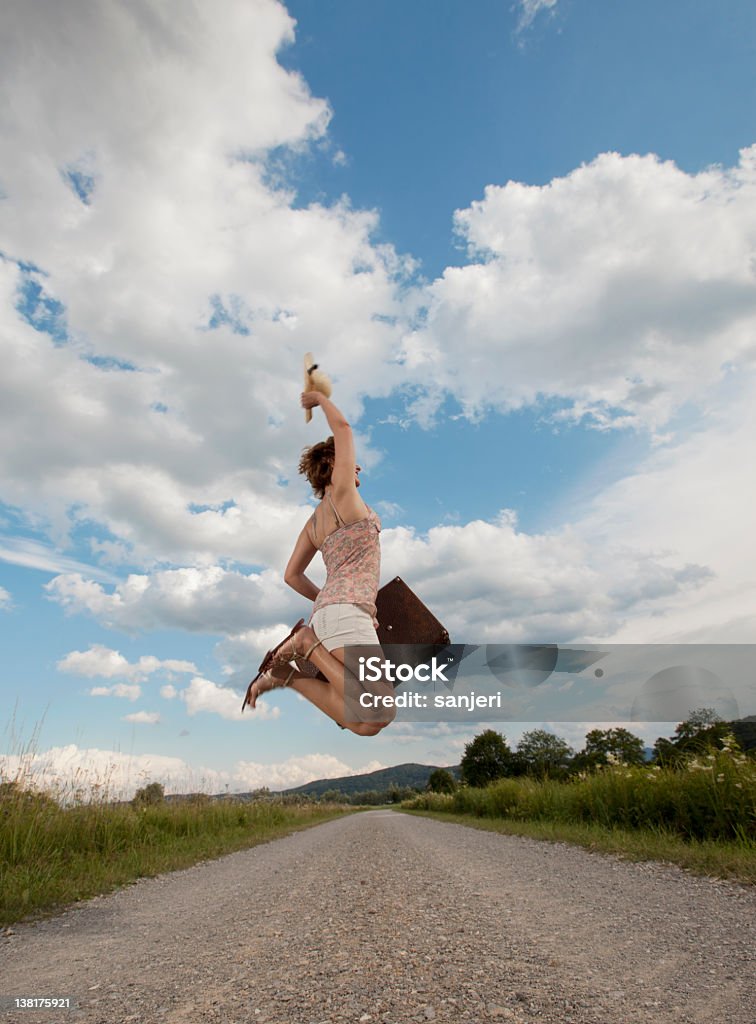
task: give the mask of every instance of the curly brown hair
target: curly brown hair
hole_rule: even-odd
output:
[[[333,436],[329,436],[326,440],[304,449],[298,467],[299,473],[305,475],[311,485],[316,496],[322,499],[325,494],[325,488],[330,484],[335,460],[335,444]]]

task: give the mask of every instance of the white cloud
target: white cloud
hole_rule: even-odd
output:
[[[159,723],[160,719],[159,713],[155,712],[140,711],[123,716],[123,720],[129,722],[137,724],[143,724],[154,725]]]
[[[160,688],[160,695],[165,699],[175,699],[178,695],[179,691],[171,684],[166,684]]]
[[[104,571],[93,565],[83,563],[49,547],[42,543],[19,537],[0,538],[0,560],[12,564],[53,573],[83,573],[93,579],[114,582],[116,578],[109,572]]]
[[[425,536],[408,527],[383,530],[383,579],[402,575],[444,622],[454,639],[469,642],[517,642],[620,637],[628,621],[654,623],[654,635],[671,627],[671,610],[700,607],[701,626],[708,620],[710,641],[713,622],[744,613],[738,597],[753,581],[750,561],[741,557],[749,532],[748,499],[732,505],[732,493],[745,498],[756,490],[750,469],[742,465],[736,436],[725,426],[703,438],[657,452],[626,481],[601,491],[590,504],[578,503],[573,523],[534,535],[519,529],[515,514],[505,509],[495,520],[434,527]],[[215,567],[134,576],[113,590],[78,576],[58,577],[48,585],[49,592],[71,612],[89,612],[105,625],[128,629],[181,628],[226,636],[215,650],[227,674],[247,674],[303,610],[301,601],[287,591],[278,572],[246,575]],[[706,475],[718,484],[706,491],[710,515],[692,520],[685,509],[695,507],[696,482]],[[722,531],[719,516],[729,515],[730,529]],[[110,669],[116,675],[120,661]]]
[[[377,215],[350,209],[347,200],[334,207],[293,208],[294,192],[269,183],[265,159],[274,147],[304,147],[323,137],[330,114],[327,103],[310,95],[301,77],[282,68],[275,54],[293,39],[293,21],[274,0],[229,0],[221,20],[202,7],[147,2],[139,10],[116,0],[91,12],[85,4],[47,5],[44,20],[19,0],[8,8],[0,51],[3,93],[13,97],[0,114],[8,160],[3,162],[4,230],[0,268],[0,336],[3,348],[2,407],[16,443],[0,455],[0,483],[8,500],[48,523],[62,542],[74,520],[82,529],[95,520],[112,534],[92,538],[93,550],[112,559],[207,561],[222,557],[264,564],[280,551],[281,525],[288,536],[295,510],[277,481],[295,449],[309,439],[297,407],[301,350],[312,347],[326,361],[338,352],[343,402],[358,411],[356,381],[387,376],[379,367],[398,332],[387,321],[398,312],[394,278],[408,267],[387,247],[370,243]],[[56,345],[15,311],[21,294],[38,325],[66,322],[68,343]],[[120,94],[122,81],[129,81],[129,103]],[[21,43],[33,33],[33,50]]]
[[[144,655],[135,663],[131,663],[119,652],[95,643],[86,651],[72,651],[57,663],[56,668],[60,671],[90,678],[95,677],[109,678],[120,677],[135,681],[143,681],[156,672],[163,674],[173,674],[194,673],[198,671],[195,665],[191,662],[172,659],[161,660],[153,656]]]
[[[158,754],[129,755],[118,751],[81,747],[71,744],[45,751],[18,755],[0,754],[0,775],[7,779],[16,779],[53,793],[68,803],[74,798],[127,799],[132,797],[136,789],[152,781],[162,782],[167,793],[210,792],[245,792],[266,786],[272,790],[290,788],[317,779],[361,774],[386,767],[374,759],[360,768],[354,768],[330,755],[316,753],[288,758],[284,761],[270,764],[239,760],[230,771],[222,771],[191,763],[180,758]]]
[[[12,598],[10,593],[4,588],[0,586],[0,610],[7,610],[11,606],[12,602]]]
[[[412,374],[423,370],[437,385],[455,395],[471,416],[490,407],[506,411],[550,399],[558,400],[564,419],[583,418],[601,428],[628,426],[660,430],[685,403],[711,404],[717,384],[735,369],[752,366],[756,352],[756,267],[751,250],[756,224],[756,146],[742,151],[737,168],[714,168],[692,175],[654,156],[623,156],[610,152],[542,187],[512,182],[486,187],[484,199],[455,214],[456,228],[469,247],[470,264],[448,269],[430,287],[427,325],[405,338],[404,361]]]
[[[193,716],[202,712],[216,714],[226,719],[235,721],[250,720],[259,721],[279,718],[281,713],[278,706],[270,706],[263,697],[258,701],[253,711],[241,712],[242,694],[229,687],[224,687],[201,677],[192,678],[190,685],[179,693],[180,698],[185,702],[188,715]]]
[[[707,584],[714,573],[706,564],[682,559],[671,546],[660,552],[651,537],[630,547],[620,535],[613,537],[607,528],[601,541],[579,523],[534,536],[518,529],[514,513],[504,510],[496,520],[434,527],[425,536],[408,527],[383,530],[383,579],[401,575],[441,617],[453,636],[468,642],[502,642],[612,635],[629,616],[652,610],[681,594]],[[166,571],[149,576],[134,576],[108,593],[103,586],[76,576],[56,577],[47,589],[70,612],[88,612],[106,626],[127,629],[178,628],[227,636],[215,649],[228,674],[250,672],[264,652],[285,636],[296,616],[304,611],[301,600],[286,593],[280,574],[271,570],[249,576],[215,567]],[[84,657],[77,653],[76,664],[96,662],[98,674],[119,672],[120,656]],[[135,678],[143,672],[142,659],[129,670]]]
[[[756,643],[756,562],[753,557],[752,510],[756,501],[756,467],[748,455],[756,429],[752,379],[745,378],[732,390],[727,409],[710,412],[690,435],[657,451],[624,478],[602,491],[581,516],[580,531],[601,550],[617,536],[627,551],[653,550],[665,562],[672,556],[679,567],[694,561],[708,567],[713,577],[701,588],[684,584],[674,600],[660,592],[654,601],[653,580],[648,580],[650,602],[645,608],[640,604],[612,637],[617,642]],[[621,579],[612,579],[612,590],[620,601],[627,589]]]
[[[558,0],[518,0],[516,8],[519,8],[520,14],[517,26],[517,32],[521,33],[530,27],[540,12],[545,11],[553,12],[556,7]]]
[[[100,686],[91,688],[89,692],[91,696],[111,696],[128,699],[132,701],[138,700],[142,692],[141,687],[137,684],[118,683],[108,687]]]
[[[223,670],[228,676],[236,672],[245,674],[258,665],[265,653],[275,647],[290,632],[293,621],[294,611],[289,620],[278,622],[274,625],[250,630],[234,635],[228,636],[215,646],[215,653],[224,665]],[[301,609],[303,614],[299,617],[306,617],[306,609]]]
[[[755,328],[756,146],[742,152],[738,166],[690,174],[656,157],[607,153],[544,186],[495,185],[454,219],[470,258],[428,286],[402,289],[413,265],[372,240],[378,215],[348,205],[301,207],[289,184],[273,185],[266,160],[274,146],[305,147],[325,137],[330,111],[275,56],[292,39],[293,21],[273,0],[226,3],[222,20],[201,4],[46,4],[44,12],[19,0],[7,6],[0,56],[2,90],[14,100],[0,108],[4,223],[0,246],[0,410],[10,444],[0,449],[0,492],[54,543],[3,541],[3,558],[60,573],[48,590],[64,607],[120,629],[180,628],[233,636],[223,649],[231,671],[299,608],[278,570],[307,514],[304,483],[291,480],[297,451],[316,434],[303,423],[296,402],[304,347],[338,370],[339,399],[354,418],[366,391],[377,398],[400,386],[415,398],[407,414],[429,423],[449,393],[470,417],[533,405],[566,421],[649,430],[667,439],[657,462],[649,460],[560,528],[528,536],[510,518],[437,528],[422,538],[410,529],[384,531],[387,565],[404,573],[459,636],[496,639],[616,634],[629,620],[678,632],[716,627],[723,638],[752,631],[750,562],[737,556],[753,491],[735,463],[751,445],[733,420],[739,451],[726,452],[726,431],[718,420],[735,379],[751,397]],[[117,583],[62,555],[72,528],[90,536],[93,558],[148,569]],[[705,502],[721,516],[726,492],[733,497],[723,521],[685,513],[697,504],[696,473],[716,469],[720,499]],[[692,443],[673,417],[691,407],[710,420]],[[519,9],[526,20],[556,6],[548,0],[525,0]],[[67,326],[67,342],[33,326],[17,310],[20,298],[37,327]],[[231,698],[211,693],[209,703],[231,709]],[[227,566],[277,566],[249,574]],[[688,495],[682,517],[673,496]],[[694,443],[709,455],[696,461]]]
[[[272,789],[284,789],[296,787],[312,780],[356,775],[379,770],[387,766],[375,759],[360,769],[353,769],[332,755],[324,754],[310,754],[290,758],[277,764],[266,764],[248,761],[238,761],[234,774],[237,785],[243,783],[251,789],[267,786]]]
[[[518,530],[513,513],[504,511],[495,522],[475,521],[459,526],[438,526],[423,536],[406,527],[384,532],[384,571],[387,578],[398,575],[407,580],[447,627],[453,640],[470,643],[556,641],[593,636],[609,637],[628,616],[656,606],[654,602],[667,602],[685,590],[706,584],[711,571],[704,565],[683,563],[671,553],[659,553],[643,543],[629,550],[620,539],[609,537],[598,543],[577,524],[535,536]]]
[[[384,531],[384,578],[401,574],[450,629],[452,638],[464,641],[514,642],[600,639],[620,643],[756,643],[756,563],[752,555],[752,510],[756,502],[756,465],[748,456],[756,430],[753,375],[743,373],[731,384],[724,399],[678,438],[652,451],[615,483],[596,485],[585,479],[560,511],[566,525],[537,534],[521,532],[512,513],[503,513],[496,521],[437,527],[424,536],[406,528]]]
[[[50,595],[72,613],[88,612],[107,625],[128,630],[140,629],[177,628],[207,633],[242,634],[254,625],[261,629],[265,622],[271,627],[288,620],[301,603],[284,584],[280,571],[267,570],[248,574],[212,566],[162,571],[149,575],[130,575],[126,581],[109,591],[99,584],[74,573],[57,577],[46,586]]]
[[[158,754],[129,755],[118,751],[95,748],[80,748],[75,743],[39,752],[0,755],[0,773],[5,778],[22,780],[26,784],[52,792],[62,800],[69,801],[79,794],[81,798],[125,799],[133,796],[136,789],[150,781],[158,781],[164,784],[167,792],[177,793],[199,791],[219,792],[230,778],[228,774],[201,767],[194,767],[180,758]]]
[[[383,531],[383,579],[403,575],[449,628],[452,638],[468,642],[588,639],[643,641],[753,642],[756,637],[756,617],[748,611],[756,601],[756,576],[752,559],[750,511],[756,498],[756,469],[742,457],[756,428],[751,405],[752,383],[745,374],[731,387],[726,412],[712,410],[693,432],[656,449],[620,481],[598,487],[590,500],[591,482],[587,480],[562,509],[567,524],[535,535],[519,529],[514,513],[504,510],[497,519],[434,527],[426,536],[406,526]],[[113,590],[78,576],[59,577],[50,584],[50,593],[72,611],[88,611],[105,624],[126,628],[178,627],[226,635],[216,650],[228,673],[248,673],[302,611],[301,601],[286,589],[277,570],[247,575],[215,567],[135,576]]]

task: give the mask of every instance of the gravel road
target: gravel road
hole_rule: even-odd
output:
[[[756,1017],[756,892],[739,885],[694,877],[667,865],[627,863],[570,846],[512,837],[379,809],[333,821],[213,862],[138,883],[116,893],[78,905],[49,921],[19,926],[0,943],[1,996],[74,996],[78,1011],[10,1011],[0,1015],[2,1021],[104,1024],[291,1024],[502,1021],[559,1024],[754,1024]]]

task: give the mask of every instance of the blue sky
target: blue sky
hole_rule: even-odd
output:
[[[281,572],[311,500],[295,471],[299,451],[323,432],[320,422],[306,428],[297,405],[302,352],[316,352],[358,434],[365,498],[383,512],[384,577],[401,573],[441,617],[457,642],[756,642],[750,525],[756,308],[756,10],[735,0],[614,6],[592,0],[370,3],[323,0],[233,2],[217,11],[161,3],[148,15],[116,0],[93,15],[65,16],[52,4],[43,19],[12,2],[3,39],[0,187],[0,337],[6,370],[0,389],[0,623],[4,656],[0,682],[10,722],[3,749],[13,772],[20,748],[32,742],[39,778],[107,777],[126,790],[150,776],[175,789],[277,787],[408,761],[454,764],[475,728],[402,724],[369,741],[345,734],[292,694],[275,694],[255,716],[236,714],[239,698],[260,656],[308,608],[282,584]],[[579,747],[583,731],[572,723],[555,729]],[[513,743],[528,725],[501,723]]]

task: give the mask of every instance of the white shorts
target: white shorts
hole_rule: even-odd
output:
[[[316,635],[322,642],[324,647],[329,651],[349,645],[378,645],[379,641],[373,622],[372,616],[366,611],[355,605],[343,603],[325,605],[313,613],[310,624]]]

